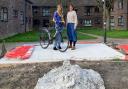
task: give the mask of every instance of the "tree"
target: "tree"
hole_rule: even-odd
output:
[[[103,14],[104,21],[106,22],[106,28],[107,30],[111,30],[110,17],[111,17],[111,10],[113,9],[115,0],[96,0],[99,8],[101,8],[105,13]],[[104,4],[106,4],[104,5]],[[104,7],[105,6],[105,7]]]

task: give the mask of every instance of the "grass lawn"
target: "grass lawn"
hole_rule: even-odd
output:
[[[128,30],[110,30],[112,31],[107,31],[107,36],[111,38],[124,38],[124,39],[128,38]],[[91,28],[80,28],[79,31],[85,33],[93,34],[103,36],[104,34],[104,30],[100,28],[93,28],[89,27]]]
[[[34,31],[23,33],[12,36],[5,39],[3,39],[7,42],[34,42],[39,41],[39,32],[35,30]],[[79,28],[77,31],[78,36],[78,40],[83,40],[92,39],[96,39],[96,37],[89,36],[78,32],[81,32],[86,33],[93,34],[101,36],[105,35],[104,34],[104,30],[101,28],[96,28],[88,27],[86,28]],[[113,30],[111,31],[107,31],[107,36],[111,38],[122,38],[127,39],[128,37],[128,30]],[[64,31],[63,34],[66,34],[66,31]],[[1,40],[0,40],[1,43],[3,41]]]
[[[9,37],[5,39],[3,39],[7,42],[31,42],[38,41],[39,36],[38,38],[38,32],[36,31],[30,31],[32,32],[28,32],[19,34]]]
[[[35,42],[39,41],[39,32],[35,30],[34,31],[23,33],[12,36],[5,39],[3,39],[7,42]],[[83,34],[82,34],[78,32],[78,40],[82,40],[91,39],[97,39],[94,37],[90,36]],[[65,34],[66,34],[66,31],[62,32]],[[1,39],[0,42],[2,41]]]

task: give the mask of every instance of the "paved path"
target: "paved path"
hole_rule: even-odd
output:
[[[124,39],[114,38],[107,38],[107,42],[110,43],[108,42],[112,42],[120,44],[128,44],[128,39]],[[96,35],[87,33],[80,32],[80,33],[91,36],[96,37],[98,39],[86,40],[87,41],[100,42],[104,42],[104,38],[101,36]]]

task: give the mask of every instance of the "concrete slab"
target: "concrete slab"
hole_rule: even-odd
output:
[[[52,50],[53,45],[50,45],[49,48],[45,49],[43,49],[39,46],[35,46],[35,49],[32,55],[29,59],[25,60],[17,60],[15,59],[11,60],[4,58],[0,59],[0,64],[4,64],[17,63],[27,63],[44,62],[53,62],[67,60],[83,60],[94,61],[98,61],[103,60],[103,61],[107,60],[120,59],[124,59],[125,57],[126,56],[113,49],[109,47],[104,44],[100,43],[94,43],[92,44],[77,44],[76,49],[77,50],[73,50],[69,49],[65,52],[64,53],[57,51]]]

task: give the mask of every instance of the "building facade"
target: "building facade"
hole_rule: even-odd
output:
[[[128,0],[115,0],[114,6],[111,13],[111,24],[112,28],[117,29],[128,29]]]
[[[29,31],[29,30],[32,26],[32,2],[28,0],[0,0],[0,39],[1,39],[14,35],[18,33],[22,33],[24,32]]]
[[[102,27],[103,21],[102,23],[103,19],[102,21],[103,16],[102,12],[97,6],[96,0],[61,0],[62,2],[63,7],[64,11],[64,16],[66,20],[66,16],[68,9],[68,7],[67,9],[69,3],[72,3],[75,7],[77,11],[79,24],[78,26],[83,27],[83,26],[92,27]],[[40,0],[39,1],[38,3],[38,0],[36,0],[33,6],[33,25],[36,26],[44,26],[44,27],[48,24],[49,24],[52,19],[54,11],[56,10],[56,6],[59,0],[42,0],[42,2],[40,2]]]

